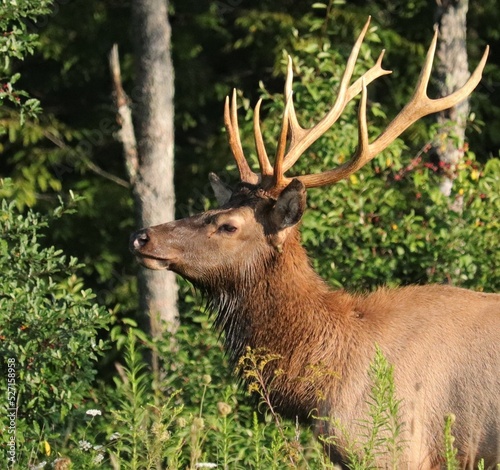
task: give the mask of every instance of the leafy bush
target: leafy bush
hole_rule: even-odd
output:
[[[311,194],[310,204],[316,205],[321,212],[320,218],[310,213],[306,215],[303,234],[307,248],[314,256],[317,269],[335,285],[350,288],[372,289],[380,284],[399,285],[444,282],[476,290],[495,291],[499,290],[499,271],[500,253],[494,248],[500,224],[497,214],[500,208],[500,160],[491,160],[482,168],[473,161],[459,170],[452,198],[448,198],[439,193],[436,174],[421,163],[399,181],[393,179],[400,174],[386,169],[384,178],[377,177],[376,170],[366,169],[356,180],[355,184],[342,183],[333,188]],[[457,212],[450,207],[455,200],[460,200],[462,208]],[[330,201],[339,201],[338,208]]]
[[[43,458],[47,462],[56,463],[62,459],[73,468],[138,469],[220,468],[243,469],[267,469],[296,468],[296,464],[307,462],[310,468],[327,468],[321,465],[325,457],[309,433],[297,429],[294,423],[282,422],[279,429],[274,426],[263,407],[264,415],[260,417],[249,407],[244,393],[228,380],[209,375],[220,358],[219,351],[205,351],[205,359],[196,367],[187,360],[184,364],[186,348],[182,353],[183,346],[193,346],[200,338],[187,337],[187,330],[179,334],[175,349],[169,339],[154,343],[139,330],[133,321],[125,320],[125,330],[114,327],[113,338],[124,350],[124,363],[120,365],[112,387],[103,385],[98,395],[97,408],[75,419],[64,448],[59,449],[59,454]],[[170,352],[164,373],[160,379],[156,377],[145,360],[152,348]],[[177,388],[178,383],[183,383],[185,388]]]
[[[28,31],[28,22],[35,23],[39,17],[48,14],[53,3],[53,0],[32,0],[28,1],[5,1],[0,4],[0,29],[3,33],[0,37],[0,51],[1,55],[0,66],[0,81],[3,85],[0,89],[0,107],[8,103],[20,110],[20,123],[24,122],[26,116],[34,117],[40,113],[40,104],[38,100],[30,97],[25,91],[16,89],[16,83],[20,77],[20,73],[12,74],[11,59],[23,60],[27,55],[31,55],[38,44],[38,35]],[[0,128],[0,134],[6,131]]]
[[[17,460],[25,463],[29,461],[31,452],[35,453],[40,442],[45,442],[55,435],[62,441],[66,427],[75,414],[84,413],[96,373],[96,362],[105,349],[105,343],[98,339],[98,332],[109,324],[110,316],[105,309],[94,303],[92,291],[83,289],[83,284],[76,274],[81,267],[75,258],[67,259],[58,249],[42,246],[43,230],[47,229],[49,222],[68,211],[62,206],[58,207],[51,216],[42,216],[30,211],[24,214],[18,213],[14,203],[2,200],[0,212],[0,355],[2,359],[0,383],[3,391],[7,389],[7,365],[13,365],[15,382],[16,433],[18,449]],[[2,449],[4,456],[9,435],[2,432]]]

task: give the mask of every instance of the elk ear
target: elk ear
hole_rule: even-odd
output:
[[[301,219],[305,209],[306,203],[306,190],[304,184],[297,179],[293,179],[291,183],[281,192],[273,209],[272,219],[278,231],[296,225]]]
[[[225,185],[222,181],[215,173],[211,172],[209,175],[209,180],[213,190],[218,203],[221,206],[228,202],[232,194],[231,189]]]

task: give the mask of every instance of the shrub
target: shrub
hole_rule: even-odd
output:
[[[93,292],[84,289],[82,281],[77,274],[80,266],[75,258],[68,258],[59,250],[53,247],[44,247],[42,234],[52,220],[69,211],[61,205],[51,215],[45,216],[29,211],[23,214],[18,212],[14,203],[2,199],[0,213],[0,351],[1,364],[0,389],[7,390],[7,366],[9,366],[12,393],[9,398],[15,399],[17,452],[16,458],[21,468],[27,468],[27,464],[38,449],[49,455],[52,447],[63,444],[65,430],[75,415],[84,414],[86,407],[93,405],[89,401],[91,389],[96,373],[96,362],[105,349],[105,343],[97,338],[99,330],[107,327],[110,317],[106,310],[95,303]],[[6,447],[11,434],[1,432],[2,461],[6,461],[5,457]],[[59,439],[57,445],[51,437]]]

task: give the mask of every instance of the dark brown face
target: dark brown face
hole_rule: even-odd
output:
[[[252,190],[245,188],[232,194],[230,201],[221,208],[176,221],[140,230],[132,235],[130,241],[130,249],[144,266],[150,269],[169,269],[194,282],[203,283],[210,279],[230,276],[247,269],[254,263],[258,263],[267,258],[286,238],[291,228],[298,223],[303,213],[305,202],[305,191],[302,184],[298,181],[289,185],[276,200],[269,198],[256,188]]]

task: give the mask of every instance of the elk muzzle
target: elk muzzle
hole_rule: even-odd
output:
[[[137,259],[144,267],[155,270],[171,269],[176,260],[177,260],[178,254],[175,249],[165,249],[162,243],[158,243],[158,237],[155,237],[155,227],[138,230],[131,235],[129,243],[129,250],[135,255]]]

